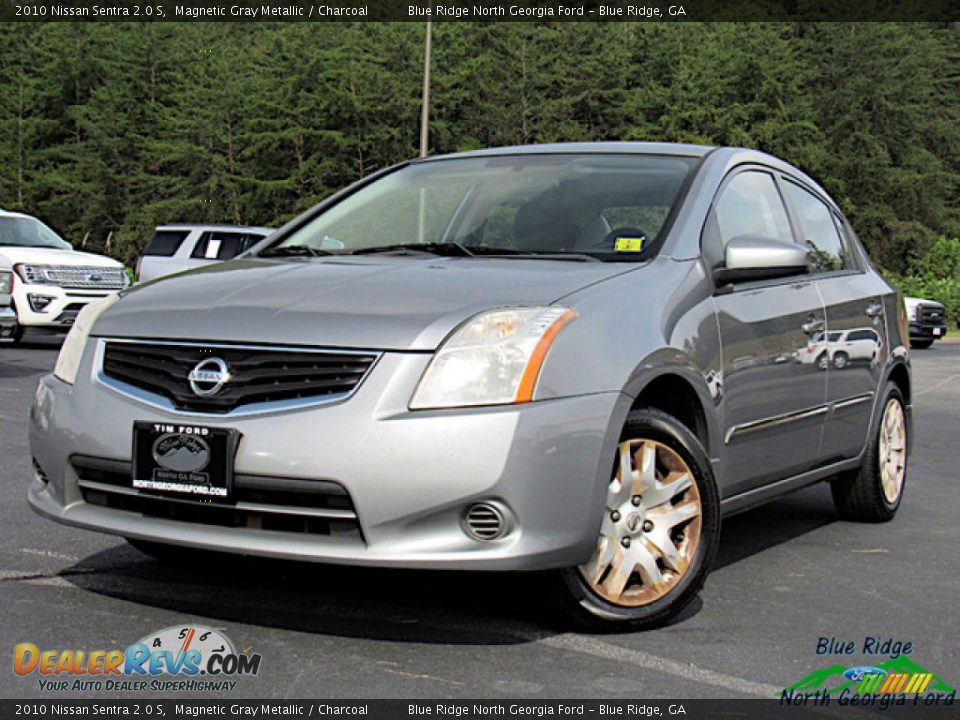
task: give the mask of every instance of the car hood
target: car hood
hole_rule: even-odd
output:
[[[434,350],[459,323],[478,312],[495,307],[550,304],[575,291],[637,268],[636,264],[600,263],[519,259],[380,257],[279,260],[237,260],[183,273],[131,288],[97,320],[93,335],[116,337],[285,344],[394,350]]]
[[[122,267],[122,263],[104,256],[80,251],[22,246],[14,246],[2,245],[0,249],[0,254],[8,259],[12,264],[21,263],[49,265],[114,268]]]

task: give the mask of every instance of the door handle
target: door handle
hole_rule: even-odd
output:
[[[873,302],[865,309],[865,313],[872,318],[876,318],[883,313],[883,306],[881,302]]]
[[[807,317],[807,321],[800,326],[806,334],[811,335],[824,329],[825,324],[823,319],[819,319],[812,315]]]

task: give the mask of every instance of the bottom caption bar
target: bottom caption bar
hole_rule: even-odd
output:
[[[452,701],[360,700],[306,700],[288,701],[266,700],[143,700],[52,700],[32,701],[0,700],[0,720],[16,717],[51,718],[84,716],[154,718],[201,718],[224,717],[262,718],[320,718],[353,716],[368,718],[448,718],[468,719],[498,717],[525,718],[563,717],[576,718],[718,718],[742,720],[776,718],[856,718],[877,716],[905,718],[928,717],[958,717],[955,697],[948,696],[938,703],[889,702],[861,703],[854,706],[815,700],[808,704],[778,700],[659,700],[655,701],[589,700],[456,700]]]

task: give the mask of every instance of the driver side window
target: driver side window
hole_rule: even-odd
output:
[[[784,204],[771,175],[761,171],[745,171],[736,175],[723,190],[715,206],[716,221],[723,248],[732,238],[742,235],[753,235],[793,242],[793,238]]]

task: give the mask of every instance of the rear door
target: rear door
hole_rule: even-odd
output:
[[[727,479],[722,494],[727,497],[812,468],[817,460],[826,406],[826,373],[813,363],[800,362],[800,354],[806,351],[813,337],[825,330],[823,306],[813,276],[797,275],[791,277],[738,283],[714,298],[722,344],[724,448],[722,477]],[[718,194],[706,232],[716,232],[721,246],[737,235],[757,235],[794,242],[794,235],[773,173],[763,168],[749,168],[727,179]]]
[[[842,219],[826,200],[813,190],[790,178],[784,178],[784,193],[803,241],[811,251],[811,271],[824,302],[828,331],[844,333],[830,348],[830,361],[827,371],[827,395],[830,406],[821,454],[824,461],[856,456],[865,442],[875,394],[889,353],[882,295],[889,290],[879,277],[863,268],[847,243]]]

